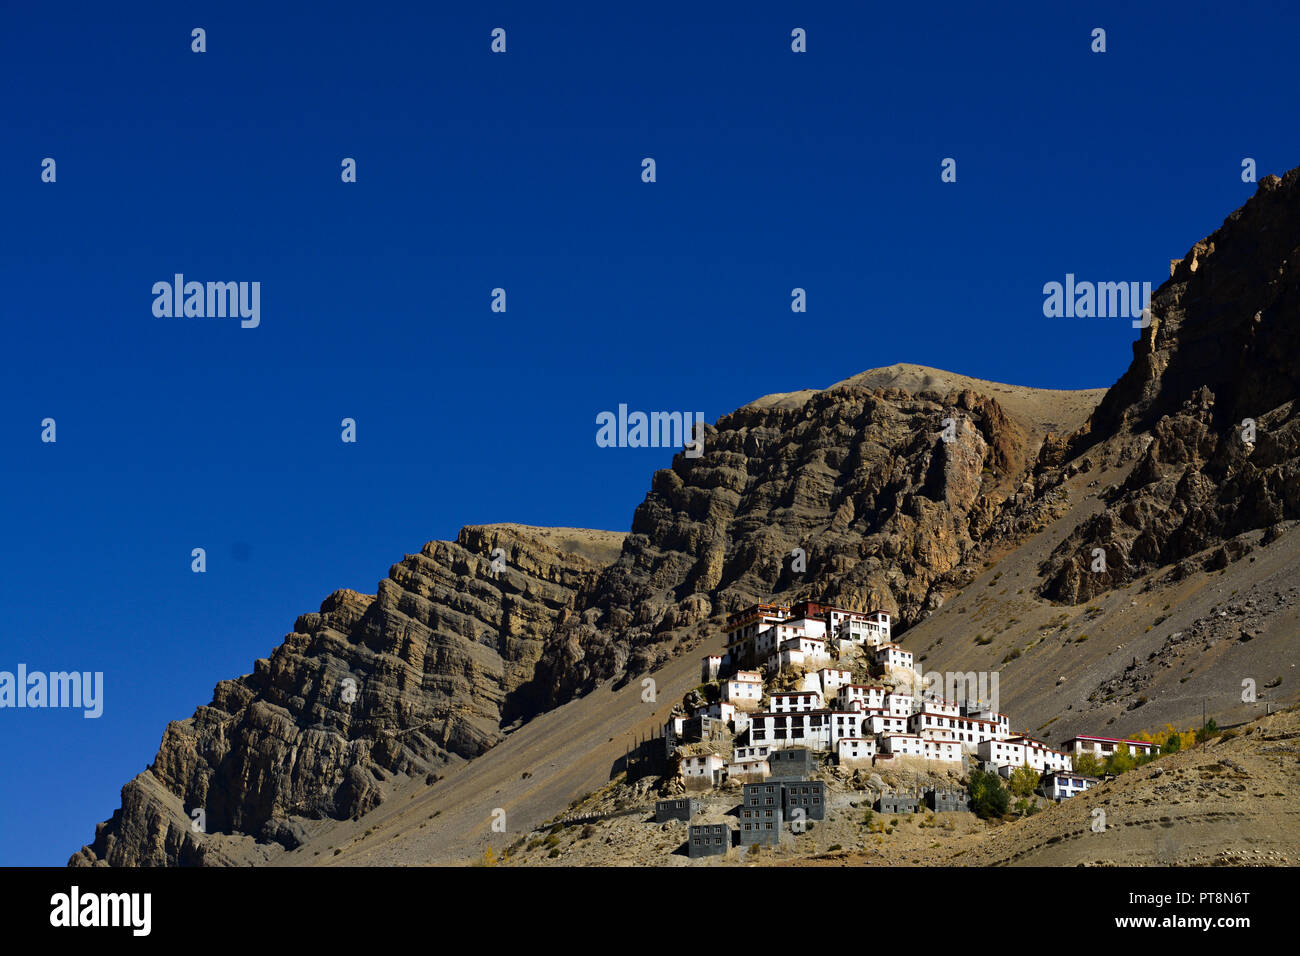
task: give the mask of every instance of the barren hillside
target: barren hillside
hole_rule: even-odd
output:
[[[663,721],[640,700],[640,679],[653,674],[667,703],[693,682],[702,646],[718,647],[724,615],[756,600],[814,600],[892,613],[896,633],[927,670],[999,672],[1001,709],[1021,728],[1056,740],[1078,731],[1124,733],[1199,720],[1203,708],[1223,725],[1298,698],[1296,524],[1300,517],[1299,323],[1300,171],[1262,180],[1254,197],[1178,261],[1152,298],[1152,322],[1134,345],[1133,364],[1113,388],[1071,392],[1003,385],[908,364],[868,371],[828,387],[765,396],[707,426],[704,454],[656,472],[626,534],[504,525],[467,526],[454,542],[432,542],[392,567],[373,596],[341,589],[299,620],[275,652],[248,675],[219,683],[209,704],[168,727],[153,765],[123,788],[123,806],[70,861],[77,865],[205,864],[312,859],[330,839],[326,861],[411,862],[466,860],[493,841],[484,813],[503,808],[509,827],[529,828],[612,776],[620,748]],[[196,834],[188,824],[193,809],[205,808],[210,830]],[[1252,682],[1262,703],[1242,704],[1243,683]]]

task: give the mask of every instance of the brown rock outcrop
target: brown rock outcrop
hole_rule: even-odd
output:
[[[1281,177],[1267,176],[1251,199],[1208,238],[1196,244],[1152,297],[1152,322],[1134,346],[1134,361],[1069,444],[1075,456],[1091,449],[1118,462],[1136,460],[1128,479],[1109,496],[1107,509],[1078,527],[1043,565],[1045,597],[1074,604],[1221,544],[1230,560],[1245,552],[1230,540],[1246,532],[1300,517],[1300,428],[1296,405],[1300,390],[1300,169]],[[1106,572],[1092,571],[1092,556],[1097,548],[1106,553]]]
[[[373,597],[342,589],[327,597],[317,613],[304,614],[269,658],[257,661],[252,674],[218,683],[211,703],[168,727],[153,765],[123,788],[123,805],[71,862],[75,864],[170,865],[212,862],[213,844],[191,829],[191,812],[203,809],[206,833],[260,834],[267,824],[290,818],[353,817],[383,800],[383,782],[392,774],[428,775],[453,759],[474,757],[500,740],[506,698],[529,678],[556,621],[574,609],[577,594],[616,553],[621,534],[502,525],[464,528],[455,542],[431,542],[393,567]],[[500,547],[505,568],[494,572],[491,555]]]

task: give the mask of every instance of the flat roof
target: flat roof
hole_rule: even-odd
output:
[[[1141,746],[1155,746],[1153,742],[1121,738],[1115,738],[1087,735],[1077,735],[1064,741],[1065,744],[1078,740],[1085,740],[1131,744],[1135,744]]]

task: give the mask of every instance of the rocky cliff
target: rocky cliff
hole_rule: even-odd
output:
[[[1300,388],[1300,169],[1283,177],[1267,176],[1251,199],[1208,238],[1196,243],[1182,260],[1171,264],[1171,277],[1152,296],[1151,323],[1134,346],[1134,361],[1087,422],[1042,469],[1050,473],[1062,459],[1087,453],[1099,461],[1136,461],[1126,481],[1108,493],[1106,510],[1080,526],[1043,565],[1044,596],[1075,604],[1169,564],[1188,574],[1191,556],[1212,549],[1196,566],[1210,570],[1247,552],[1241,534],[1263,528],[1280,535],[1282,522],[1300,517],[1300,425],[1295,404]],[[1097,548],[1105,552],[1105,571],[1092,570]]]
[[[464,528],[455,542],[432,542],[392,567],[373,596],[342,589],[327,597],[317,613],[303,614],[270,658],[257,661],[252,674],[218,683],[211,703],[168,727],[152,766],[123,788],[123,804],[111,820],[99,825],[94,842],[72,858],[72,864],[165,865],[223,862],[218,846],[193,829],[192,811],[202,809],[205,833],[249,834],[290,845],[296,836],[291,818],[354,817],[375,806],[383,797],[382,783],[392,774],[432,775],[451,760],[474,757],[500,740],[506,699],[530,677],[552,627],[574,611],[579,593],[618,552],[622,534],[500,525]]]
[[[989,541],[1005,533],[1004,504],[1015,498],[1045,434],[1041,422],[1006,414],[998,401],[971,388],[971,380],[945,376],[914,393],[889,384],[917,369],[907,366],[819,391],[768,397],[725,417],[708,430],[703,458],[676,457],[672,468],[657,473],[627,535],[500,526],[464,529],[456,543],[433,542],[393,567],[374,597],[343,590],[326,599],[319,613],[302,615],[281,646],[250,675],[218,685],[211,703],[168,728],[153,766],[123,788],[123,806],[71,862],[79,864],[150,865],[227,862],[220,844],[191,830],[190,812],[203,809],[208,833],[249,835],[291,846],[296,840],[294,818],[356,817],[384,799],[384,781],[393,774],[434,777],[448,761],[472,758],[497,743],[510,726],[613,677],[634,675],[667,658],[684,635],[698,625],[717,628],[716,616],[762,596],[816,597],[893,611],[904,628],[970,577]],[[499,546],[506,552],[503,570],[493,571],[491,554]]]
[[[559,627],[538,668],[538,706],[551,706],[625,670],[635,674],[666,655],[671,642],[694,625],[758,599],[810,597],[892,612],[904,629],[971,576],[1017,487],[1042,436],[1034,423],[1009,417],[997,400],[969,389],[913,392],[852,380],[829,389],[760,401],[724,417],[707,431],[703,457],[676,456],[672,468],[656,473],[618,561],[602,574],[587,615]]]
[[[392,774],[432,778],[442,766],[484,753],[516,724],[613,678],[633,677],[689,646],[692,635],[717,630],[722,615],[756,599],[813,598],[894,613],[899,634],[931,614],[997,556],[1071,512],[1064,481],[1099,464],[1122,467],[1123,477],[1041,565],[1038,588],[1050,601],[1080,602],[1158,567],[1177,574],[1230,561],[1248,549],[1240,535],[1300,516],[1300,426],[1295,417],[1297,286],[1291,259],[1300,255],[1300,185],[1295,172],[1263,181],[1253,199],[1183,259],[1153,298],[1153,322],[1136,345],[1133,365],[1108,394],[1017,388],[907,365],[873,370],[826,389],[768,396],[725,416],[706,431],[704,453],[657,472],[627,534],[497,526],[466,528],[455,542],[435,542],[394,566],[373,596],[336,591],[247,676],[219,684],[210,704],[168,728],[153,766],[123,788],[123,806],[71,863],[148,864],[224,863],[219,843],[192,832],[190,812],[204,809],[208,833],[238,834],[293,845],[296,818],[354,817],[377,805]],[[1096,548],[1107,554],[1106,571],[1091,570]],[[504,549],[504,569],[493,569],[492,552]]]

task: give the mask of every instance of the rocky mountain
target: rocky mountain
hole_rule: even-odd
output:
[[[247,833],[291,847],[300,836],[289,818],[356,817],[382,801],[384,780],[395,774],[433,777],[450,763],[477,756],[501,740],[509,696],[529,679],[552,627],[574,611],[579,594],[616,555],[623,536],[606,532],[497,525],[464,528],[455,542],[432,542],[392,567],[373,596],[341,589],[324,600],[318,613],[303,614],[271,657],[257,661],[252,674],[217,684],[211,703],[167,728],[153,765],[124,787],[122,808],[98,828],[94,842],[72,858],[72,864],[179,865],[224,862],[220,846],[193,829],[192,810],[203,809],[205,833]]]
[[[1267,528],[1266,543],[1282,532],[1282,522],[1300,517],[1300,422],[1296,401],[1300,388],[1300,170],[1265,178],[1252,198],[1209,237],[1195,244],[1182,260],[1171,263],[1171,277],[1152,296],[1150,325],[1135,344],[1133,365],[1104,398],[1086,425],[1044,462],[1043,472],[1059,471],[1060,460],[1084,455],[1089,464],[1134,462],[1128,478],[1105,494],[1107,508],[1078,527],[1045,564],[1043,594],[1061,602],[1080,603],[1156,568],[1174,565],[1184,576],[1193,569],[1180,563],[1209,547],[1216,550],[1198,566],[1213,571],[1248,552],[1243,534]],[[1106,569],[1098,573],[1091,567],[1096,549],[1105,550]]]
[[[662,659],[669,643],[697,623],[773,595],[803,596],[890,611],[905,629],[968,581],[993,543],[1032,529],[1061,503],[1049,493],[1021,501],[1037,451],[1050,433],[1042,420],[1007,411],[998,399],[969,387],[977,383],[910,365],[854,378],[826,389],[764,398],[724,417],[707,430],[703,457],[676,456],[672,468],[657,472],[618,560],[600,576],[588,614],[560,627],[538,666],[539,707],[553,706],[626,669],[636,673]],[[1046,417],[1071,421],[1071,409],[1088,408],[1087,394],[1017,389],[1021,402],[1050,410]],[[890,384],[893,376],[930,378],[927,385],[911,392]],[[1018,500],[1016,515],[1008,516],[1007,505]]]
[[[221,864],[249,858],[234,848],[241,839],[292,848],[303,841],[305,820],[346,820],[375,810],[395,779],[433,781],[470,760],[475,766],[523,723],[614,682],[659,669],[717,629],[723,615],[753,600],[810,598],[893,612],[898,635],[917,625],[928,652],[962,667],[983,666],[982,649],[936,632],[987,614],[994,567],[1014,551],[1043,621],[1052,605],[1084,603],[1159,571],[1173,580],[1224,566],[1281,535],[1300,507],[1295,416],[1297,291],[1289,260],[1300,253],[1300,185],[1294,172],[1262,181],[1256,196],[1178,264],[1153,297],[1153,321],[1136,345],[1132,367],[1109,392],[1023,389],[905,364],[866,372],[828,388],[765,396],[709,426],[701,458],[678,457],[654,477],[627,534],[500,525],[465,528],[455,542],[433,542],[393,567],[373,596],[340,590],[298,621],[281,646],[249,675],[219,684],[209,705],[168,727],[154,765],[124,787],[122,808],[70,862],[79,865]],[[1083,667],[1095,687],[1116,678],[1100,647]],[[1027,707],[1051,707],[1055,680],[1028,687]],[[1114,481],[1085,503],[1079,493],[1094,472]],[[190,827],[196,808],[206,813],[206,834]],[[1106,571],[1092,570],[1097,548],[1106,552]],[[1117,690],[1105,692],[1105,706],[1124,707]],[[1054,649],[1051,668],[1069,669]]]

